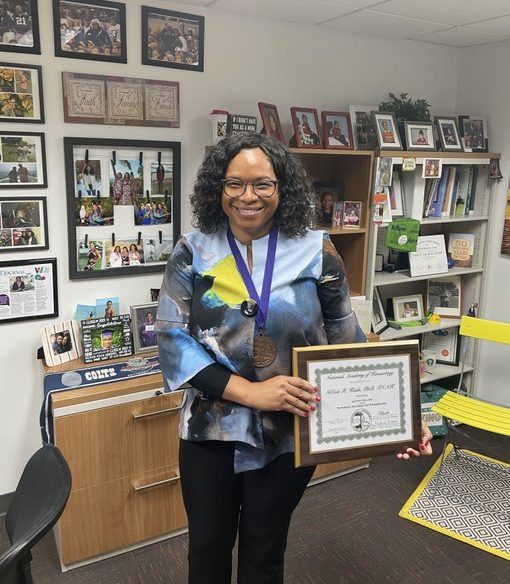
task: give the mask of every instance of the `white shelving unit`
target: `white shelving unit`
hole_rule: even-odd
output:
[[[474,235],[474,251],[472,268],[452,268],[444,276],[461,275],[462,289],[462,302],[461,313],[466,314],[470,305],[478,303],[479,307],[478,316],[483,316],[484,308],[484,287],[487,250],[487,243],[491,226],[489,222],[493,185],[489,178],[489,166],[491,158],[499,158],[500,154],[490,153],[407,152],[391,151],[382,151],[377,155],[393,158],[394,170],[398,170],[404,158],[414,157],[417,163],[415,172],[401,172],[405,216],[420,220],[420,235],[444,234],[446,239],[450,233],[470,233]],[[445,216],[438,218],[422,218],[426,179],[422,178],[422,166],[424,158],[442,158],[442,165],[477,165],[478,170],[473,213],[465,216]],[[371,225],[367,263],[367,298],[373,298],[374,288],[378,288],[384,309],[389,299],[398,296],[422,294],[425,306],[428,282],[431,278],[440,279],[442,274],[427,275],[412,278],[408,270],[390,273],[386,272],[375,272],[376,253],[384,253],[386,257],[388,251],[384,244],[387,232],[387,225]],[[384,330],[380,335],[381,341],[387,341],[419,336],[425,333],[459,326],[460,318],[443,318],[439,323],[413,327],[403,327],[398,330],[391,328]],[[477,343],[469,343],[467,352],[464,381],[469,391],[476,387],[477,353]],[[460,367],[448,365],[437,365],[427,372],[421,380],[422,384],[443,380],[460,374]]]

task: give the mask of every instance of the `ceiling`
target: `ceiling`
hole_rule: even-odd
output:
[[[456,47],[465,47],[486,44],[510,39],[510,0],[504,0],[236,0],[177,0],[182,4],[207,7],[213,10],[224,11],[251,16],[312,25],[325,29],[397,39],[405,39]]]

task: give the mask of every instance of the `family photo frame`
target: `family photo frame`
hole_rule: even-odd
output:
[[[3,32],[0,33],[0,51],[9,52],[39,54],[41,53],[40,42],[38,12],[38,0],[8,0],[3,2],[4,9],[15,15],[11,26],[5,26]]]
[[[76,320],[67,320],[48,325],[41,329],[41,333],[43,349],[46,365],[53,367],[80,358],[83,354],[81,334],[79,324]]]
[[[297,148],[322,148],[322,141],[319,120],[317,110],[313,108],[295,107],[290,108],[294,132],[294,137]]]
[[[205,20],[203,16],[146,6],[142,6],[142,64],[201,72],[204,72],[204,36]]]
[[[45,138],[43,133],[15,132],[0,132],[0,189],[24,189],[37,187],[46,188],[47,184]]]
[[[421,294],[417,294],[415,295],[401,296],[393,298],[393,309],[395,321],[402,323],[412,322],[421,320],[425,318],[423,303],[423,298]]]
[[[133,340],[134,352],[137,353],[153,351],[157,350],[157,343],[156,322],[158,302],[154,301],[143,305],[135,305],[131,306],[131,317]]]
[[[0,196],[0,253],[20,251],[45,250],[49,248],[47,208],[47,202],[46,197],[20,197],[16,198]]]
[[[374,111],[372,114],[377,137],[378,145],[380,150],[402,150],[402,145],[395,116],[392,112],[384,112]]]
[[[0,122],[33,123],[44,123],[43,87],[42,82],[42,67],[37,65],[28,65],[4,62],[0,62]]]
[[[64,138],[66,178],[69,255],[69,271],[71,279],[110,277],[147,273],[162,272],[180,234],[180,142],[174,142],[76,138]]]
[[[102,61],[121,63],[127,63],[126,4],[107,0],[53,0],[53,16],[55,56],[79,59]]]
[[[348,112],[323,111],[321,114],[322,119],[323,137],[324,148],[348,150],[354,149],[354,143],[350,117]]]

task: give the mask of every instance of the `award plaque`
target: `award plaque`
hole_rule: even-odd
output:
[[[295,416],[294,421],[295,447],[295,467],[392,454],[410,447],[416,448],[421,441],[420,385],[419,372],[419,344],[417,340],[400,341],[302,347],[293,349],[293,374],[307,380],[318,387],[321,400],[307,418]]]

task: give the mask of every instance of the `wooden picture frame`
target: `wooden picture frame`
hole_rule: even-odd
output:
[[[11,28],[2,34],[0,40],[0,51],[5,52],[25,53],[34,54],[41,54],[40,41],[38,11],[38,0],[24,0],[21,2],[12,2],[12,4],[19,4],[22,9],[21,13],[17,13],[15,19]]]
[[[0,253],[22,251],[45,250],[49,248],[47,208],[47,197],[0,197]]]
[[[392,112],[384,112],[374,111],[372,113],[375,127],[379,150],[403,150],[401,141],[395,116]]]
[[[443,317],[447,317],[460,318],[462,314],[462,279],[460,275],[450,275],[445,277],[437,278],[432,277],[427,282],[427,307],[433,312]]]
[[[67,201],[69,255],[69,274],[71,279],[121,276],[162,272],[174,246],[180,236],[180,142],[74,138],[64,138]]]
[[[407,147],[407,150],[412,151],[435,151],[435,145],[433,129],[433,122],[419,122],[405,121],[405,131]]]
[[[294,132],[294,137],[297,148],[322,148],[321,132],[317,110],[313,108],[295,107],[290,108]]]
[[[120,63],[127,63],[126,4],[109,0],[53,0],[53,19],[55,56],[60,57]],[[62,25],[63,20],[69,22],[70,18],[78,25],[73,29]]]
[[[0,189],[32,189],[37,187],[46,188],[47,183],[45,140],[45,133],[23,132],[10,132],[0,131]]]
[[[68,320],[51,324],[46,326],[41,329],[42,342],[46,365],[51,367],[60,365],[81,357],[83,353],[82,346],[82,341],[79,324],[76,320]]]
[[[389,327],[388,321],[386,316],[378,287],[374,287],[373,291],[372,302],[372,318],[371,316],[372,329],[375,334],[380,334]],[[381,254],[381,270],[382,272],[383,260],[382,262],[383,257]]]
[[[262,102],[258,102],[258,106],[262,121],[264,133],[284,143],[285,139],[277,109],[275,105]]]
[[[457,151],[462,152],[463,150],[456,118],[452,116],[451,117],[445,116],[435,116],[434,120],[440,140],[441,147],[443,151]]]
[[[44,108],[42,74],[42,67],[37,65],[29,65],[6,62],[0,62],[0,122],[33,123],[44,123]]]
[[[142,6],[142,64],[201,72],[204,72],[204,38],[205,20],[203,16],[146,6]],[[181,34],[174,40],[172,31],[176,30]],[[148,35],[150,30],[153,35]]]
[[[150,303],[139,305],[132,305],[130,310],[131,314],[132,331],[134,351],[136,353],[148,352],[157,350],[157,334],[155,330],[155,326],[157,315],[158,302],[155,301]]]
[[[420,386],[419,369],[419,344],[417,340],[391,342],[361,343],[293,348],[293,374],[312,383],[319,388],[320,401],[308,417],[294,416],[295,460],[296,467],[390,454],[416,446],[421,440]],[[371,398],[371,394],[376,391],[377,399]]]
[[[321,116],[322,120],[323,138],[324,148],[330,149],[353,150],[354,146],[353,134],[349,112],[322,111]]]

